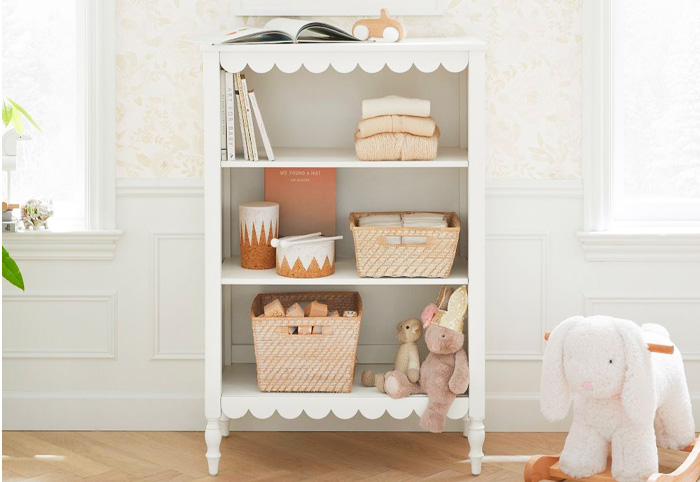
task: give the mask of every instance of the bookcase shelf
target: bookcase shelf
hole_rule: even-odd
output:
[[[414,413],[421,415],[427,406],[428,400],[426,395],[415,395],[402,399],[395,400],[380,392],[375,387],[362,387],[360,380],[362,370],[371,369],[378,373],[384,373],[394,368],[390,365],[358,364],[355,370],[355,380],[352,392],[348,393],[265,393],[258,391],[255,364],[234,364],[225,368],[223,373],[222,410],[227,417],[234,419],[240,418],[249,413],[260,419],[270,418],[276,411],[285,419],[293,419],[304,413],[314,419],[321,419],[332,413],[339,418],[348,419],[359,413],[370,419],[376,419],[388,412],[394,419],[403,419]],[[468,413],[469,399],[466,395],[460,395],[453,403],[448,414],[449,419],[461,419]]]
[[[309,167],[320,168],[452,168],[468,168],[468,159],[467,150],[462,148],[451,148],[447,147],[438,149],[437,159],[433,161],[361,161],[357,159],[354,149],[332,148],[274,148],[275,156],[275,161],[260,160],[256,162],[246,161],[241,159],[233,161],[221,161],[221,167],[230,168],[305,168]],[[260,151],[262,160],[264,157],[264,152]]]
[[[336,259],[335,273],[331,276],[320,278],[290,278],[277,275],[276,269],[262,270],[250,270],[241,268],[239,257],[224,258],[222,265],[222,271],[221,284],[226,285],[330,285],[338,286],[343,285],[357,286],[386,285],[400,286],[433,285],[442,285],[446,284],[455,285],[468,284],[468,268],[466,259],[459,257],[455,260],[450,276],[446,279],[440,278],[362,278],[358,276],[355,266],[355,259]]]
[[[204,207],[205,378],[204,405],[207,422],[205,436],[210,475],[218,474],[221,437],[228,435],[230,419],[248,416],[265,419],[276,412],[288,419],[305,413],[316,420],[332,413],[344,420],[358,413],[372,420],[386,413],[397,419],[424,411],[428,398],[416,395],[396,401],[372,388],[361,387],[356,379],[352,393],[263,393],[257,389],[252,341],[241,326],[250,324],[248,309],[252,293],[270,291],[281,285],[288,291],[318,290],[333,291],[333,287],[357,287],[375,323],[363,323],[364,337],[392,335],[398,316],[416,316],[440,285],[469,284],[469,316],[466,335],[470,369],[469,396],[458,397],[450,411],[450,418],[463,419],[463,433],[469,440],[472,474],[480,474],[485,434],[485,203],[485,42],[471,38],[406,39],[396,43],[336,43],[280,45],[207,45],[203,47],[204,166],[205,184]],[[265,180],[261,168],[338,168],[335,201],[343,223],[350,212],[412,210],[455,211],[462,223],[457,258],[448,279],[410,278],[359,278],[346,225],[338,228],[345,238],[337,244],[336,274],[325,278],[297,279],[278,276],[274,270],[242,270],[238,256],[238,203],[262,198]],[[403,161],[364,162],[357,159],[351,143],[361,100],[390,94],[431,99],[431,114],[441,126],[440,148],[435,161]],[[244,72],[251,84],[256,86],[269,137],[284,147],[275,147],[275,161],[220,161],[225,124],[221,110],[221,71]],[[390,362],[394,353],[365,350],[377,342],[358,346],[359,362]],[[356,378],[364,367],[357,365]]]

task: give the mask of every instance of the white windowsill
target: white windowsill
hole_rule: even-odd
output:
[[[117,243],[122,233],[122,230],[84,230],[82,231],[26,231],[14,233],[2,233],[2,244],[14,259],[19,260],[113,260]]]
[[[577,236],[581,243],[584,253],[585,259],[591,261],[700,261],[700,230],[680,230],[664,232],[654,231],[578,232]]]

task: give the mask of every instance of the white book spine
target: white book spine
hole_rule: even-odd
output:
[[[220,72],[220,83],[221,89],[220,98],[221,140],[221,160],[223,161],[227,160],[227,151],[226,134],[227,130],[226,109],[226,73],[223,69]]]
[[[241,130],[244,150],[246,153],[246,160],[254,160],[251,147],[250,134],[245,104],[245,98],[242,81],[242,75],[239,73],[235,73],[235,82],[238,99],[239,113],[239,118],[241,121]]]
[[[226,97],[226,142],[227,160],[235,160],[235,114],[234,116],[235,109],[234,105],[235,99],[235,90],[233,78],[233,74],[228,72],[225,73]]]
[[[249,160],[245,131],[244,123],[243,118],[244,117],[241,106],[240,95],[237,91],[235,94],[236,102],[236,107],[238,111],[239,126],[241,134],[242,144],[242,149],[244,156],[244,160]]]
[[[274,155],[272,147],[267,133],[265,127],[264,123],[258,103],[254,91],[250,91],[249,96],[252,108],[258,127],[263,144],[265,149],[266,155],[269,161],[274,161]]]
[[[259,160],[255,131],[252,116],[251,102],[250,101],[246,78],[244,76],[242,79],[242,88],[244,96],[250,139],[251,144],[252,158],[255,162]]]

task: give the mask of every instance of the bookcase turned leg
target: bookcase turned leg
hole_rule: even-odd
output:
[[[222,433],[219,419],[213,418],[215,419],[208,419],[205,431],[205,439],[207,447],[206,457],[208,461],[209,473],[211,476],[217,475],[219,463],[221,456],[220,449],[220,445],[222,438]]]
[[[222,414],[219,420],[222,437],[228,437],[230,434],[230,423],[231,419],[222,413]]]
[[[479,475],[481,471],[482,460],[484,456],[483,450],[483,446],[485,439],[485,427],[482,419],[471,418],[469,426],[468,435],[469,444],[470,448],[469,455],[471,463],[473,475]]]

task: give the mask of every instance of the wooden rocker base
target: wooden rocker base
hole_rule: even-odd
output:
[[[606,471],[586,478],[574,479],[563,473],[559,466],[559,455],[536,455],[531,457],[525,467],[524,476],[524,482],[537,482],[544,480],[560,481],[565,480],[574,480],[584,482],[616,482],[611,473],[609,460]],[[697,438],[694,443],[685,448],[684,451],[690,452],[685,461],[676,470],[669,474],[655,473],[648,478],[646,482],[697,482],[700,477],[700,444]]]

